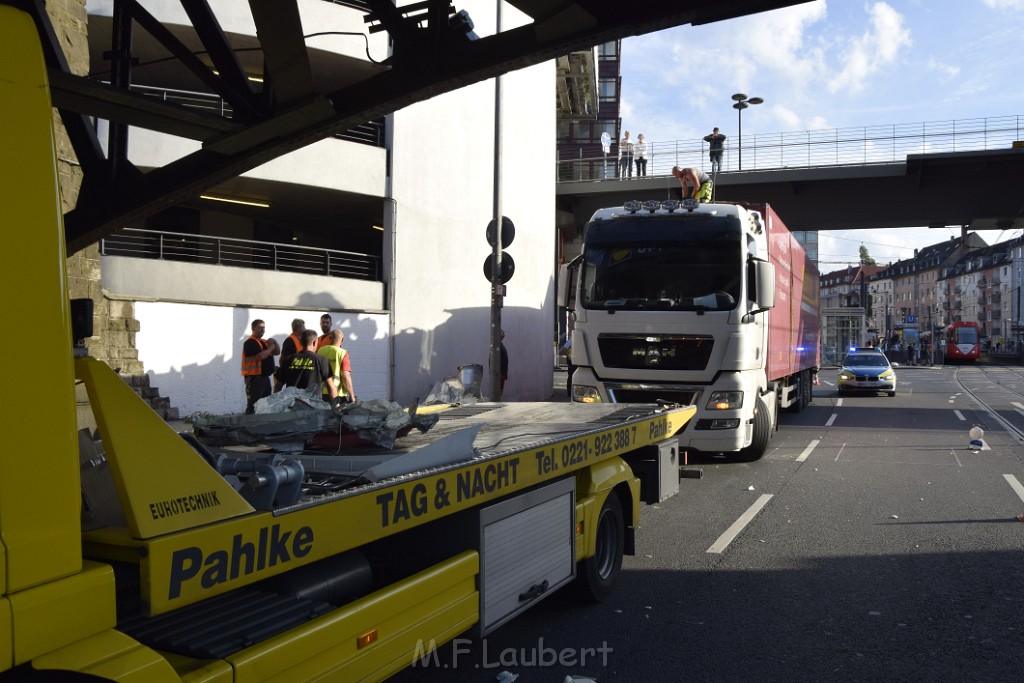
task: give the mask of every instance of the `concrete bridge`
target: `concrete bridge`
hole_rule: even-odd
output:
[[[1024,151],[1020,117],[1004,117],[1011,122],[997,135],[992,135],[991,119],[979,120],[978,128],[986,128],[985,137],[972,145],[963,131],[959,140],[943,135],[944,144],[927,134],[916,136],[911,146],[924,151],[900,153],[894,135],[866,140],[806,141],[806,150],[798,150],[796,143],[782,141],[742,146],[748,165],[742,170],[726,161],[725,170],[718,172],[714,198],[725,201],[767,201],[777,209],[792,230],[835,230],[935,226],[959,226],[974,230],[1024,228]],[[699,147],[678,151],[679,145],[661,144],[661,152],[652,165],[654,175],[641,178],[579,180],[585,159],[561,160],[559,170],[560,179],[557,189],[560,228],[570,233],[581,228],[597,208],[618,205],[629,199],[665,199],[678,197],[679,182],[669,174],[672,164],[695,166],[707,170],[707,153]],[[850,154],[841,148],[855,142],[858,149],[891,147],[884,155]],[[589,167],[598,169],[592,175],[600,178],[606,168],[614,168],[614,158],[608,167],[595,158]],[[976,147],[962,151],[932,151],[943,148]],[[802,157],[811,162],[804,167],[800,162]]]

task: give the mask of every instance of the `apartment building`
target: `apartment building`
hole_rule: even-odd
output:
[[[1016,239],[968,252],[941,273],[939,290],[943,306],[950,320],[977,322],[979,333],[989,349],[1000,350],[1016,346],[1023,330],[1020,321],[1021,258],[1022,238]]]
[[[154,383],[183,413],[240,411],[245,405],[238,357],[253,318],[265,319],[268,335],[283,340],[294,317],[315,328],[325,312],[345,331],[357,392],[361,399],[386,398],[406,403],[426,396],[434,382],[456,374],[463,364],[488,365],[492,290],[481,268],[491,249],[484,235],[497,203],[516,226],[515,242],[507,250],[516,265],[500,310],[511,367],[506,399],[545,400],[551,393],[552,258],[555,248],[555,113],[549,100],[554,82],[553,62],[503,75],[500,132],[501,165],[495,172],[495,80],[472,85],[413,105],[283,156],[149,218],[140,229],[124,229],[101,242],[101,283],[107,301],[126,312],[127,337]],[[386,70],[390,47],[385,32],[371,33],[363,21],[368,8],[360,1],[299,0],[313,78],[336,88]],[[137,26],[131,43],[133,91],[230,116],[231,108],[176,62],[160,42]],[[263,65],[248,4],[224,0],[209,0],[209,5],[259,95]],[[195,141],[131,127],[127,135],[128,159],[141,170],[159,168],[198,149]],[[116,24],[111,0],[87,0],[90,76],[109,79],[109,55]],[[209,60],[180,2],[145,0],[140,5],[200,59]],[[460,5],[470,13],[477,36],[497,31],[495,3],[471,0]],[[507,6],[502,13],[503,30],[525,23],[525,18]],[[99,120],[100,139],[115,140]]]

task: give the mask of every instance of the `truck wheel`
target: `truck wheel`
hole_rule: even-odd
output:
[[[740,457],[745,460],[752,461],[760,459],[766,451],[771,434],[771,422],[767,407],[762,399],[758,397],[756,410],[753,422],[753,433],[751,445],[740,451]]]
[[[608,597],[621,570],[624,547],[624,524],[622,507],[617,494],[613,490],[608,495],[600,511],[596,524],[595,554],[578,563],[576,585],[579,593],[584,599],[594,602],[602,602]]]

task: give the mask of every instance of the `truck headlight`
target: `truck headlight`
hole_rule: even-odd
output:
[[[706,410],[731,410],[741,408],[743,403],[743,391],[712,391],[706,405]]]
[[[602,402],[600,394],[596,387],[573,384],[572,388],[573,396],[573,401],[587,403],[598,403]]]

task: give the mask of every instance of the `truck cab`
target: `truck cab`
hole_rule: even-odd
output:
[[[680,437],[682,446],[713,452],[740,452],[754,457],[765,449],[780,407],[803,407],[810,398],[811,370],[817,366],[817,271],[771,207],[748,208],[737,204],[699,204],[692,200],[639,202],[598,210],[585,227],[583,254],[571,267],[579,269],[574,311],[572,400],[583,403],[673,401],[697,407],[697,415]],[[559,296],[563,304],[570,299],[567,291]]]

